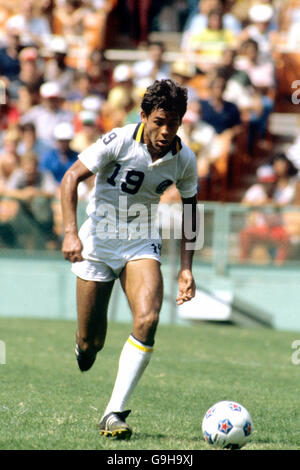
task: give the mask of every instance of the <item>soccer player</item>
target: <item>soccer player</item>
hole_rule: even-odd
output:
[[[141,104],[141,122],[114,129],[103,136],[80,154],[77,162],[66,172],[61,185],[61,195],[65,234],[62,250],[65,259],[72,263],[72,271],[77,275],[77,305],[78,325],[75,350],[80,371],[87,371],[93,364],[97,354],[104,346],[107,328],[107,310],[114,281],[119,278],[133,314],[133,326],[132,331],[122,350],[113,392],[99,424],[100,434],[122,439],[130,437],[132,432],[125,420],[130,411],[125,410],[127,402],[151,358],[163,295],[163,283],[160,266],[160,239],[154,236],[154,232],[145,230],[153,227],[155,216],[153,209],[159,202],[161,195],[168,186],[175,183],[180,193],[183,204],[183,225],[181,245],[181,263],[178,275],[178,288],[177,305],[194,298],[195,284],[192,272],[193,249],[187,249],[186,243],[195,241],[196,208],[197,176],[196,158],[192,151],[182,143],[176,134],[187,106],[187,91],[171,80],[161,80],[153,83],[146,91]],[[76,220],[77,192],[78,183],[96,173],[94,188],[87,209],[88,218],[78,233]],[[145,236],[138,237],[132,227],[137,211],[144,213],[140,229]]]

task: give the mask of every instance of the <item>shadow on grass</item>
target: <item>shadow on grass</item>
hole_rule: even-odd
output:
[[[170,441],[170,439],[183,443],[184,442],[197,442],[201,441],[201,437],[200,439],[199,436],[184,437],[180,436],[167,434],[147,433],[134,433],[131,438],[131,441],[144,441],[147,439],[157,440],[164,441]]]

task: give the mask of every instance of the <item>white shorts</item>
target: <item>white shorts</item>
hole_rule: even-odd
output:
[[[72,264],[72,271],[75,275],[84,280],[107,282],[118,279],[127,262],[142,259],[153,259],[160,262],[160,256],[161,244],[156,240],[139,240],[132,241],[124,240],[111,240],[107,242],[102,254],[101,259],[89,259],[85,258],[83,249],[84,262],[77,262]]]

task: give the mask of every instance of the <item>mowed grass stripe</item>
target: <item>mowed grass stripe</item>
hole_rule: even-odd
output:
[[[105,347],[91,370],[83,374],[78,371],[74,353],[75,323],[71,321],[16,319],[0,319],[0,339],[6,343],[7,365],[0,365],[0,449],[174,449],[209,449],[201,435],[201,421],[206,410],[215,402],[226,399],[238,401],[249,410],[254,421],[255,431],[251,442],[245,449],[298,449],[300,440],[300,417],[298,409],[298,390],[300,367],[292,363],[292,343],[300,334],[262,329],[243,329],[228,325],[200,324],[189,326],[159,326],[152,360],[128,405],[133,411],[128,420],[134,431],[131,441],[121,442],[99,437],[97,429],[97,424],[109,398],[114,383],[120,352],[131,330],[131,324],[110,324]]]

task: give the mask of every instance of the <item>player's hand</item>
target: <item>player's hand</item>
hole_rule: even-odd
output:
[[[176,299],[177,305],[181,305],[185,302],[190,300],[195,296],[196,288],[195,282],[191,271],[187,269],[183,270],[180,270],[178,276],[178,288],[179,292],[177,297]]]
[[[62,251],[64,258],[72,263],[76,262],[83,261],[82,252],[82,244],[80,239],[77,234],[69,233],[71,234],[66,234],[63,243],[62,247]]]

